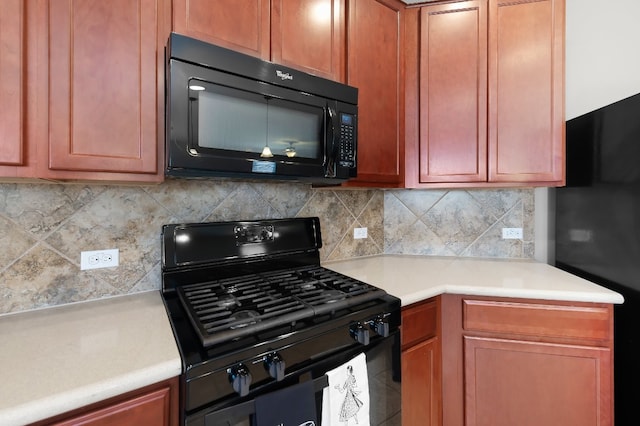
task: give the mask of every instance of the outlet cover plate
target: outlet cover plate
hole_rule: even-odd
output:
[[[98,268],[115,267],[119,265],[119,249],[103,249],[105,250],[83,251],[81,253],[81,270],[98,269]]]
[[[523,237],[523,229],[521,228],[502,228],[502,238],[505,239],[522,239]]]
[[[368,236],[368,231],[366,227],[361,227],[363,228],[354,228],[354,239],[366,239]]]

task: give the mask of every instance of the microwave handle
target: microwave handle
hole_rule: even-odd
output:
[[[333,108],[328,105],[326,106],[327,126],[327,139],[325,151],[325,177],[332,178],[336,178],[336,166],[339,149],[339,144],[336,138],[336,121],[337,113]]]

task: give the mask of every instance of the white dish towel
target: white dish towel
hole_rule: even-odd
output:
[[[365,354],[361,353],[350,361],[326,373],[328,377],[328,387],[323,389],[322,426],[370,426],[369,414],[370,408],[370,402],[366,358]]]

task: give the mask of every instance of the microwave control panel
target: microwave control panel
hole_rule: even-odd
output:
[[[340,113],[340,126],[339,149],[339,164],[344,167],[355,167],[355,140],[356,142],[355,134],[356,130],[355,121],[355,116],[351,114]]]

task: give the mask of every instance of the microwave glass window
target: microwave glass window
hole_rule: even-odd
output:
[[[207,91],[201,91],[198,95],[198,143],[201,147],[226,150],[260,153],[264,146],[264,137],[266,133],[267,113],[266,104],[254,101]]]
[[[279,106],[269,103],[268,118],[268,143],[274,155],[286,155],[290,157],[314,159],[319,159],[321,155],[321,145],[323,117],[321,108],[313,112],[297,110]]]
[[[254,154],[258,159],[267,145],[273,155],[294,159],[305,159],[316,162],[323,159],[322,145],[324,125],[324,111],[323,107],[301,104],[267,97],[225,87],[199,83],[203,89],[190,92],[191,100],[195,104],[191,111],[198,111],[192,119],[197,120],[198,147],[226,151],[240,151]]]

